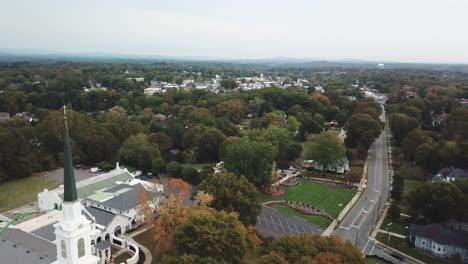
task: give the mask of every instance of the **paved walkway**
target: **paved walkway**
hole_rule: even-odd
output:
[[[145,260],[144,264],[151,264],[152,262],[152,255],[150,251],[145,247],[134,240],[133,237],[138,235],[144,232],[149,230],[151,227],[146,227],[134,232],[127,236],[128,235],[123,235],[122,238],[124,238],[129,241],[133,243],[137,246],[139,247],[139,249],[143,251],[145,255]],[[121,249],[113,254],[112,255],[112,259],[114,259],[118,256],[129,250],[123,249]],[[121,263],[117,263],[115,264],[119,264]]]
[[[149,230],[153,226],[149,226],[141,229],[133,233],[128,236],[130,241],[131,240],[134,243],[144,252],[145,256],[145,260],[144,264],[151,264],[152,262],[152,255],[150,251],[145,247],[134,240],[133,237],[134,237],[140,234]]]
[[[403,235],[397,233],[391,232],[384,230],[379,229],[378,232],[386,234],[391,234],[389,235],[395,236],[400,238],[404,238],[403,239],[407,237]]]

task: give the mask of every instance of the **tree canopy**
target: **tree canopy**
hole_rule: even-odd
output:
[[[296,235],[284,235],[272,241],[269,245],[266,251],[267,255],[262,256],[263,261],[267,259],[273,261],[273,263],[350,263],[364,263],[364,260],[359,249],[354,246],[349,240],[345,242],[338,237],[330,236],[313,235],[305,234],[300,234]]]
[[[304,155],[306,159],[310,159],[315,161],[327,168],[329,165],[334,166],[346,155],[346,149],[338,135],[335,131],[327,131],[313,137],[310,141],[306,143],[305,147],[305,151]]]
[[[200,190],[213,195],[214,199],[211,205],[218,210],[234,211],[239,213],[239,220],[245,225],[254,225],[257,220],[257,216],[260,211],[260,205],[257,198],[258,197],[258,193],[254,185],[247,180],[243,175],[239,177],[231,173],[223,171],[221,173],[208,175],[197,188]]]
[[[243,175],[244,176],[257,187],[266,187],[272,182],[272,171],[274,159],[274,149],[272,145],[268,143],[253,141],[245,137],[239,139],[228,145],[227,145],[225,153],[225,166],[227,170],[239,176]]]

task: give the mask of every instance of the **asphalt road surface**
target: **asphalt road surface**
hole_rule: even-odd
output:
[[[320,234],[325,230],[321,226],[308,222],[302,219],[279,211],[275,209],[264,206],[262,206],[261,211],[257,217],[257,222],[255,226],[255,229],[265,236],[272,236],[277,237],[282,235],[291,234],[307,233],[310,234]]]
[[[378,214],[387,201],[389,192],[389,176],[388,165],[389,161],[387,149],[387,130],[384,130],[370,148],[368,162],[367,180],[366,187],[360,198],[344,219],[342,221],[339,226],[332,234],[340,237],[345,240],[351,240],[364,254],[371,255],[377,255],[396,263],[402,263],[390,256],[387,249],[382,247],[369,238],[370,233],[378,218]],[[380,117],[383,122],[385,119],[385,110]]]

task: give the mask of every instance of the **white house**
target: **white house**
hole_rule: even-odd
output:
[[[348,171],[349,171],[349,162],[347,158],[345,157],[344,157],[338,161],[337,164],[332,165],[328,165],[325,169],[323,165],[316,161],[313,163],[313,167],[318,170],[322,170],[331,171],[342,174]]]
[[[441,224],[433,224],[423,225],[411,224],[409,230],[410,235],[409,236],[410,241],[413,242],[416,248],[426,251],[437,257],[444,258],[453,257],[451,256],[459,255],[464,263],[468,263],[468,238],[467,234],[443,225]]]
[[[145,88],[144,90],[144,94],[147,95],[152,95],[156,93],[163,93],[166,91],[162,88],[158,87],[148,87],[150,88]]]

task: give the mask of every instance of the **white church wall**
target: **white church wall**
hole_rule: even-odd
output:
[[[44,191],[39,193],[38,194],[38,202],[40,211],[46,211],[54,209],[62,204],[62,201],[58,195],[53,191],[49,191],[48,189],[44,189]]]

